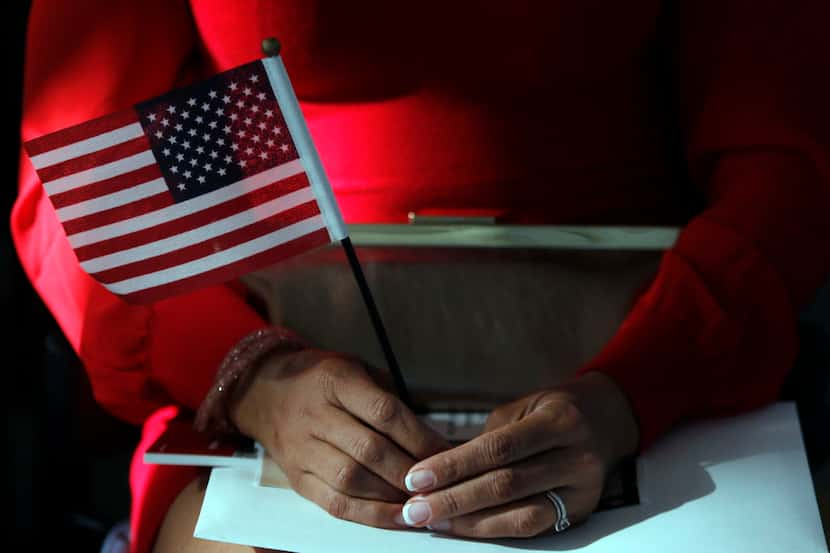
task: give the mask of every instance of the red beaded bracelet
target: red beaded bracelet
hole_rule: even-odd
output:
[[[199,407],[194,422],[196,430],[224,436],[237,436],[241,434],[232,421],[230,415],[230,402],[234,392],[240,381],[258,367],[263,358],[276,351],[298,351],[309,347],[301,338],[289,330],[278,327],[268,327],[256,331],[244,337],[228,352],[217,371],[213,385]]]

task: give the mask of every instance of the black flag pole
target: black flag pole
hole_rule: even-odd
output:
[[[372,324],[379,340],[385,358],[393,378],[395,387],[401,400],[409,407],[413,407],[404,379],[384,326],[383,322],[374,300],[352,243],[349,236],[340,241],[345,251],[351,268],[370,316]]]
[[[412,408],[411,398],[379,312],[350,238],[346,235],[340,242],[346,254],[353,274],[370,317],[373,328],[379,341],[395,387],[398,395],[404,404]],[[308,153],[314,162],[319,161],[306,127],[292,88],[287,83],[284,89],[290,98],[282,98],[286,101],[290,100],[291,108],[297,112],[298,131],[305,135],[302,140],[308,145]],[[261,45],[263,53],[268,57],[276,58],[280,55],[281,45],[277,39],[271,37],[263,40]],[[318,163],[321,175],[325,178],[322,174],[322,166]]]

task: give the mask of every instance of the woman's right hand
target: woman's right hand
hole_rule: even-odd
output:
[[[401,517],[402,504],[410,497],[403,480],[414,463],[450,447],[448,443],[424,424],[394,395],[377,384],[361,362],[336,353],[313,350],[276,354],[267,359],[234,396],[231,411],[231,419],[243,433],[256,439],[282,468],[295,490],[336,517],[378,527],[397,528],[406,526]]]

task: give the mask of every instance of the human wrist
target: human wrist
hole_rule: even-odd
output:
[[[639,428],[635,414],[625,394],[612,378],[599,371],[589,371],[567,385],[576,395],[579,408],[590,421],[595,433],[598,449],[607,467],[611,468],[623,459],[636,453],[639,441]]]
[[[213,386],[199,406],[194,424],[197,431],[226,436],[237,436],[243,433],[234,421],[232,414],[233,406],[265,360],[281,353],[294,352],[307,348],[307,344],[295,333],[280,327],[267,327],[255,331],[245,336],[227,353],[215,375]]]

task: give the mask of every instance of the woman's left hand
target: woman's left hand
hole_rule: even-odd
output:
[[[638,435],[637,425],[627,400],[613,381],[602,373],[590,373],[557,389],[536,393],[498,408],[489,416],[484,433],[469,442],[416,463],[407,474],[406,483],[409,489],[420,494],[408,500],[403,509],[403,518],[409,524],[459,536],[478,538],[531,537],[552,529],[557,521],[555,506],[544,494],[548,489],[554,491],[563,499],[571,525],[586,519],[598,504],[608,469],[618,461],[636,450]]]

